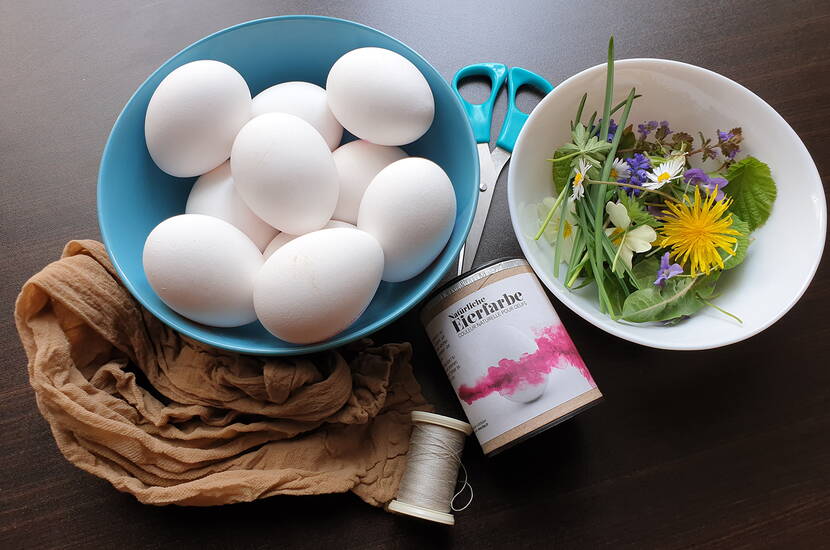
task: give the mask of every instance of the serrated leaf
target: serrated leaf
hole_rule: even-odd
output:
[[[567,161],[558,162],[552,163],[552,177],[556,196],[558,195],[564,187],[568,185],[572,169],[572,163]],[[553,157],[554,159],[562,157],[570,153],[568,151],[564,146],[555,151]]]
[[[578,148],[583,148],[587,140],[589,134],[585,126],[577,123],[572,133],[573,143],[577,145]]]
[[[731,165],[725,176],[729,183],[724,192],[734,200],[730,210],[748,225],[749,231],[753,231],[764,224],[770,216],[773,204],[777,195],[776,184],[771,176],[769,166],[754,157],[747,157]]]
[[[596,137],[591,137],[587,142],[582,149],[583,152],[587,154],[595,154],[599,153],[604,155],[610,150],[611,144],[607,142],[602,142]]]
[[[642,225],[648,225],[655,228],[661,227],[661,223],[645,209],[640,200],[622,192],[618,194],[619,202],[625,206],[628,214],[633,224],[637,226]]]
[[[730,255],[721,249],[718,250],[724,261],[724,265],[723,269],[726,270],[733,268],[742,263],[746,256],[750,240],[749,233],[750,235],[749,225],[734,214],[733,219],[732,228],[740,232],[741,235],[736,236],[737,242],[734,246],[735,255]]]
[[[649,288],[638,290],[628,296],[624,304],[622,318],[627,321],[639,323],[669,320],[686,315],[691,315],[703,308],[707,304],[702,299],[708,299],[712,296],[719,271],[710,275],[698,277],[693,279],[687,277],[670,279],[662,289],[655,286]]]

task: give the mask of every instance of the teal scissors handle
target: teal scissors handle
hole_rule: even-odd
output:
[[[514,67],[508,70],[504,64],[494,63],[481,63],[464,67],[455,74],[452,83],[452,89],[460,101],[470,122],[477,143],[489,143],[494,105],[501,88],[506,80],[508,89],[508,106],[506,116],[498,137],[496,145],[511,153],[519,134],[528,117],[526,113],[520,111],[516,105],[516,94],[521,87],[526,85],[537,90],[545,95],[553,89],[552,84],[537,74],[522,68]],[[491,80],[491,91],[487,100],[480,104],[471,104],[460,93],[458,85],[461,80],[473,76],[485,76]]]
[[[516,94],[521,86],[527,86],[535,89],[545,95],[553,91],[553,85],[541,76],[528,70],[518,67],[514,67],[509,70],[507,81],[508,87],[508,105],[504,122],[497,140],[496,145],[507,151],[512,152],[520,132],[529,116],[516,107]]]
[[[504,64],[494,63],[480,63],[464,67],[457,72],[452,81],[452,89],[460,101],[470,122],[477,143],[488,143],[490,139],[491,127],[494,105],[499,92],[507,77],[508,71]],[[490,96],[483,104],[472,104],[465,100],[459,90],[458,85],[461,80],[473,76],[484,76],[490,79],[491,89]]]

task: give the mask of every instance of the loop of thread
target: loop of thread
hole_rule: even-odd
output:
[[[471,504],[473,497],[472,486],[468,483],[466,470],[460,462],[466,435],[462,432],[434,424],[416,422],[413,427],[406,470],[399,486],[397,500],[413,505],[446,513],[463,510]],[[462,507],[458,508],[454,507],[454,501],[468,487],[470,491],[470,500]],[[464,470],[464,477],[461,488],[456,492],[457,480],[459,465]]]

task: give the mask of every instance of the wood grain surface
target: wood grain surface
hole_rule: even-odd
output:
[[[817,548],[830,546],[830,276],[827,254],[806,296],[781,320],[762,334],[722,350],[692,353],[663,352],[633,345],[605,334],[554,302],[606,399],[576,418],[489,460],[470,439],[465,459],[476,498],[451,529],[394,516],[366,505],[351,495],[271,498],[261,502],[210,509],[147,507],[69,464],[58,452],[28,384],[25,358],[12,321],[13,302],[24,280],[57,257],[65,241],[75,238],[98,238],[95,197],[97,166],[110,126],[135,88],[169,56],[206,34],[244,20],[280,14],[315,13],[357,20],[396,36],[424,55],[447,79],[462,65],[488,60],[527,67],[556,82],[602,60],[608,34],[615,34],[618,57],[664,57],[700,65],[734,79],[764,98],[792,125],[811,151],[826,184],[830,165],[830,50],[826,36],[830,21],[830,4],[825,0],[698,2],[630,1],[609,3],[536,0],[513,2],[386,1],[254,2],[134,1],[24,2],[0,1],[0,306],[0,548],[422,548],[426,547],[489,548]],[[440,412],[462,414],[414,312],[375,336],[377,341],[407,340],[415,346],[416,374]],[[503,176],[484,235],[478,261],[520,253],[509,225]],[[505,110],[503,95],[497,108],[497,120]]]

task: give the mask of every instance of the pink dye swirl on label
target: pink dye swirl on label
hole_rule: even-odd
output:
[[[506,358],[499,360],[498,364],[487,369],[487,374],[478,379],[473,386],[461,385],[458,389],[459,398],[465,401],[468,405],[495,392],[511,394],[523,386],[540,384],[553,369],[561,369],[574,366],[592,386],[596,385],[590,373],[578,353],[563,325],[545,327],[535,341],[537,350],[531,353],[522,354],[517,360]]]

